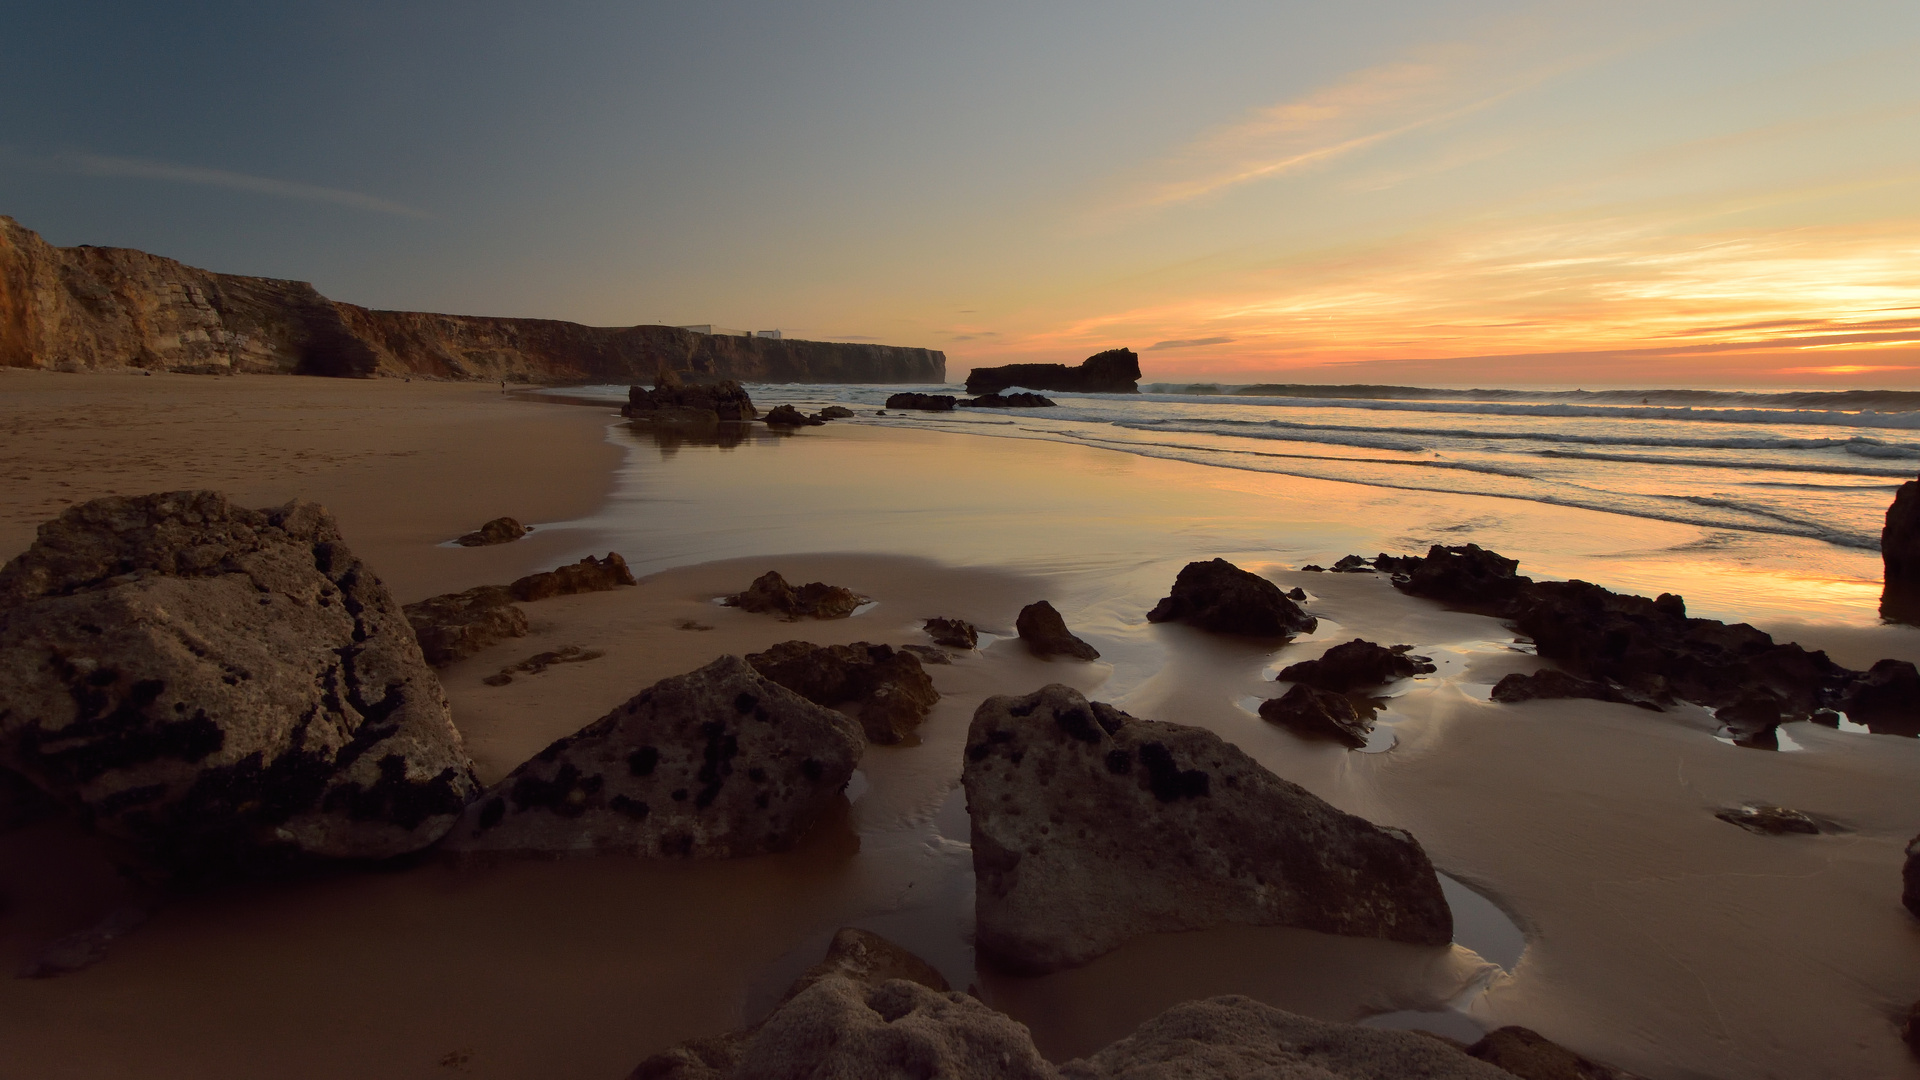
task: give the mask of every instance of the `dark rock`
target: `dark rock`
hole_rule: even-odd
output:
[[[980,408],[1025,408],[1056,407],[1057,403],[1037,393],[1024,393],[1004,394],[996,393],[960,400],[957,406]]]
[[[0,767],[0,834],[58,815],[60,811],[59,804],[29,780]],[[4,900],[0,900],[0,910],[4,910]]]
[[[966,391],[973,395],[995,394],[1010,387],[1019,386],[1031,389],[1086,393],[1136,393],[1140,372],[1137,353],[1125,348],[1108,350],[1091,356],[1074,367],[1058,364],[1018,364],[989,368],[974,368],[966,381]]]
[[[1326,568],[1315,564],[1307,564],[1300,568],[1302,572],[1326,572]]]
[[[801,618],[836,619],[849,617],[868,599],[841,587],[815,582],[796,587],[790,586],[777,571],[769,571],[753,582],[746,591],[724,598],[724,603],[750,612],[784,615],[788,621],[797,621]]]
[[[1146,615],[1150,622],[1179,621],[1208,631],[1262,637],[1281,637],[1314,631],[1318,619],[1306,614],[1271,581],[1240,568],[1221,558],[1208,561],[1188,563],[1178,574],[1171,592]]]
[[[1872,732],[1908,736],[1920,735],[1920,671],[1910,662],[1883,658],[1868,671],[1854,678],[1843,690],[1838,703],[1852,721],[1868,726]]]
[[[1305,590],[1299,587],[1295,587],[1285,593],[1287,598],[1297,603],[1307,601],[1309,597]]]
[[[1716,818],[1757,833],[1773,835],[1788,833],[1819,834],[1820,830],[1815,820],[1801,811],[1764,804],[1754,804],[1722,808],[1714,813]]]
[[[1508,614],[1515,599],[1531,580],[1517,575],[1518,560],[1508,559],[1473,544],[1455,547],[1433,545],[1425,558],[1406,572],[1406,580],[1395,579],[1394,585],[1409,594],[1435,600],[1453,607],[1492,614]]]
[[[850,418],[856,415],[853,409],[837,405],[833,405],[823,408],[817,415],[825,419],[839,419]]]
[[[952,411],[958,400],[954,395],[934,395],[919,393],[904,392],[891,395],[886,402],[886,408],[891,409],[929,411]]]
[[[963,620],[943,618],[936,618],[925,621],[924,628],[935,643],[957,648],[972,649],[977,647],[977,630],[973,625]]]
[[[1740,745],[1755,748],[1778,749],[1777,728],[1784,719],[1780,698],[1765,689],[1758,689],[1743,696],[1733,704],[1715,710],[1715,717],[1721,724],[1719,734]]]
[[[1910,1008],[1901,1025],[1900,1032],[1903,1040],[1916,1055],[1920,1055],[1920,1001],[1916,1001]]]
[[[1530,674],[1513,673],[1505,676],[1492,688],[1492,700],[1503,703],[1515,703],[1537,699],[1589,699],[1633,705],[1653,711],[1663,711],[1661,705],[1645,698],[1629,694],[1617,687],[1594,680],[1584,679],[1557,669],[1544,669]]]
[[[1424,558],[1417,556],[1397,556],[1379,553],[1372,562],[1377,570],[1391,574],[1409,574],[1424,562]]]
[[[1375,570],[1370,560],[1363,556],[1350,554],[1343,557],[1334,564],[1330,571],[1344,573],[1371,573]]]
[[[104,959],[109,945],[147,921],[148,911],[131,905],[117,908],[97,924],[55,940],[36,950],[24,959],[17,973],[20,978],[48,978],[81,970]]]
[[[1023,697],[992,696],[977,709],[969,730],[963,779],[971,822],[976,891],[977,948],[1013,971],[1039,973],[1081,964],[1140,934],[1230,925],[1289,925],[1325,932],[1439,946],[1451,942],[1452,919],[1430,862],[1412,836],[1345,814],[1263,767],[1206,729],[1138,720],[1059,684]]]
[[[940,697],[915,655],[886,646],[859,642],[848,645],[819,646],[803,641],[787,641],[745,658],[760,674],[816,704],[841,710],[858,720],[870,742],[896,745],[916,729]]]
[[[1284,725],[1302,735],[1331,738],[1353,749],[1365,748],[1373,725],[1370,719],[1361,717],[1350,699],[1343,693],[1322,690],[1303,682],[1294,686],[1282,697],[1262,702],[1258,713],[1263,719]]]
[[[1433,672],[1437,669],[1427,657],[1410,654],[1411,646],[1403,644],[1389,648],[1357,638],[1331,648],[1319,658],[1290,665],[1278,674],[1278,680],[1302,683],[1327,691],[1342,694],[1379,687],[1395,680]]]
[[[1038,601],[1023,608],[1016,619],[1017,635],[1034,655],[1044,658],[1056,655],[1063,655],[1083,660],[1095,660],[1101,655],[1096,649],[1070,632],[1056,609],[1048,601]]]
[[[509,685],[516,674],[538,674],[557,664],[584,662],[599,658],[605,655],[602,651],[584,649],[578,646],[566,646],[558,650],[541,652],[502,669],[497,673],[482,680],[484,684],[494,686]]]
[[[552,571],[535,573],[515,580],[507,588],[514,600],[529,602],[560,596],[607,590],[638,584],[624,559],[619,553],[609,552],[605,558],[597,560],[590,556],[582,558],[578,563],[561,566]]]
[[[1507,1026],[1488,1033],[1466,1051],[1470,1056],[1493,1065],[1522,1080],[1636,1080],[1630,1074],[1590,1060],[1554,1043],[1530,1029],[1518,1026]]]
[[[459,593],[445,594],[406,605],[403,609],[427,662],[434,667],[442,667],[465,658],[507,638],[525,636],[529,631],[529,622],[523,610],[513,604],[511,591],[499,586],[485,586]]]
[[[662,680],[596,722],[552,744],[495,785],[470,807],[442,846],[454,852],[619,853],[658,858],[712,858],[757,854],[791,848],[837,798],[859,760],[865,741],[853,720],[814,704],[758,674],[740,657],[724,656],[696,671]]]
[[[650,391],[638,386],[629,387],[629,404],[623,409],[623,415],[662,422],[692,422],[749,421],[758,417],[758,411],[737,381],[723,380],[708,384],[690,385],[676,372],[662,369],[657,377],[654,389]]]
[[[496,545],[517,540],[533,530],[510,517],[500,517],[487,522],[477,530],[463,535],[456,540],[459,545],[468,547]]]
[[[1900,487],[1886,514],[1881,542],[1884,571],[1884,584],[1880,612],[1884,618],[1902,622],[1920,624],[1920,479],[1907,482]]]
[[[901,651],[911,654],[925,664],[952,665],[952,656],[938,647],[915,644],[906,644],[899,647]]]
[[[383,858],[418,850],[442,836],[478,787],[440,688],[398,604],[345,544],[325,508],[299,501],[257,512],[235,506],[217,492],[190,491],[80,503],[41,527],[36,543],[0,570],[0,764],[89,818],[95,829],[140,847],[163,866],[194,873],[244,872],[294,857]]]
[[[1903,887],[1902,902],[1914,916],[1920,916],[1920,836],[1917,836],[1906,845],[1903,872]]]
[[[800,427],[805,426],[819,426],[825,424],[825,420],[809,417],[790,404],[783,404],[772,409],[765,418],[765,422],[770,426]]]
[[[913,953],[877,934],[857,928],[841,928],[835,935],[823,960],[802,974],[785,994],[783,1000],[789,1000],[812,984],[828,977],[845,977],[872,987],[893,979],[902,979],[941,993],[949,992],[950,985],[937,969]]]

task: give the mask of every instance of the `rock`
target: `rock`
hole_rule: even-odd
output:
[[[557,664],[583,662],[599,658],[605,655],[602,651],[584,649],[578,646],[566,646],[561,649],[541,652],[501,669],[497,673],[482,680],[485,685],[500,686],[511,684],[516,674],[538,674]]]
[[[147,920],[149,912],[137,906],[128,905],[117,908],[95,925],[52,941],[29,955],[22,963],[17,973],[20,978],[48,978],[81,970],[104,959],[109,944],[135,929]]]
[[[1201,728],[1138,720],[1056,683],[1023,698],[991,696],[977,709],[969,730],[963,779],[972,827],[978,950],[1018,973],[1043,973],[1083,963],[1138,935],[1233,924],[1295,926],[1318,931],[1438,946],[1451,942],[1452,918],[1429,860],[1412,836],[1344,813],[1261,767],[1239,749]]]
[[[48,795],[26,778],[0,767],[0,834],[55,816],[60,812],[59,805]]]
[[[1276,1080],[1515,1080],[1511,1074],[1423,1034],[1317,1020],[1287,1012],[1238,995],[1184,1003],[1170,1008],[1129,1035],[1090,1056],[1065,1063],[1060,1069],[1062,1080],[1180,1080],[1206,1078]]]
[[[902,979],[942,993],[950,990],[949,984],[939,971],[918,956],[885,938],[869,931],[848,927],[836,932],[822,961],[803,973],[785,994],[783,1000],[790,1000],[805,988],[827,977],[845,977],[869,986],[877,986],[889,980]]]
[[[1652,711],[1663,711],[1661,705],[1645,698],[1629,694],[1619,688],[1595,680],[1583,679],[1558,669],[1543,669],[1530,674],[1512,673],[1505,676],[1494,686],[1491,694],[1492,700],[1503,703],[1515,703],[1536,699],[1568,699],[1581,698],[1634,705]]]
[[[1360,716],[1350,699],[1344,694],[1319,689],[1303,682],[1294,686],[1282,697],[1262,702],[1258,715],[1271,722],[1282,724],[1302,735],[1332,738],[1354,749],[1365,748],[1373,725],[1371,720]]]
[[[524,602],[530,602],[554,597],[599,591],[606,591],[638,584],[624,559],[619,553],[609,552],[604,559],[597,560],[590,556],[582,558],[578,563],[561,566],[552,571],[535,573],[515,580],[507,588],[513,599]]]
[[[442,693],[398,604],[346,546],[325,508],[299,501],[261,511],[239,508],[214,491],[187,491],[84,502],[42,526],[33,546],[0,569],[0,764],[87,816],[97,830],[141,847],[164,865],[190,872],[246,871],[287,857],[384,858],[425,848],[447,830],[478,787]]]
[[[484,586],[459,593],[444,594],[404,606],[404,613],[415,634],[425,660],[434,667],[442,667],[472,655],[502,640],[524,636],[529,632],[529,622],[523,610],[512,604],[512,592],[500,586]]]
[[[1902,1038],[1916,1055],[1920,1055],[1920,1001],[1916,1001],[1909,1009],[1900,1029]]]
[[[1810,817],[1801,811],[1765,804],[1753,804],[1722,808],[1714,813],[1716,818],[1756,833],[1774,835],[1788,833],[1819,834],[1819,825]]]
[[[1779,698],[1762,688],[1746,695],[1733,704],[1715,710],[1715,717],[1721,726],[1717,734],[1730,739],[1739,745],[1757,748],[1778,749],[1776,729],[1784,719]]]
[[[912,654],[924,664],[952,665],[952,656],[938,647],[915,644],[906,644],[899,647],[901,651]]]
[[[1912,662],[1884,659],[1875,663],[1869,671],[1852,679],[1842,692],[1838,704],[1852,721],[1868,726],[1872,732],[1907,736],[1920,735],[1920,672]]]
[[[1506,614],[1523,587],[1532,583],[1531,579],[1517,575],[1518,560],[1508,559],[1473,544],[1455,547],[1432,545],[1426,558],[1407,572],[1406,580],[1394,580],[1395,586],[1410,594],[1435,600],[1453,607],[1492,614]]]
[[[1086,393],[1136,393],[1140,372],[1137,354],[1126,348],[1108,350],[1091,356],[1074,367],[1058,364],[1018,364],[989,368],[974,368],[966,381],[966,391],[973,395],[995,394],[1010,387],[1019,386],[1033,389]]]
[[[771,409],[764,421],[770,426],[800,427],[805,426],[822,426],[825,420],[809,417],[790,404],[784,404]]]
[[[769,571],[753,582],[746,591],[725,597],[723,603],[751,612],[784,615],[788,621],[797,621],[801,618],[836,619],[848,617],[869,599],[842,587],[813,582],[796,588],[789,585],[777,571]]]
[[[1299,568],[1303,572],[1326,572],[1326,568],[1315,564],[1308,564]]]
[[[1907,482],[1900,487],[1886,514],[1881,541],[1885,583],[1879,612],[1887,619],[1910,623],[1920,623],[1920,479]]]
[[[1017,635],[1034,655],[1044,659],[1058,654],[1089,661],[1099,658],[1099,652],[1068,630],[1061,615],[1046,601],[1038,601],[1023,608],[1016,618]]]
[[[675,371],[664,369],[657,376],[654,389],[650,391],[638,386],[629,387],[629,404],[622,410],[625,416],[671,423],[688,423],[753,420],[759,415],[748,395],[737,381],[721,380],[706,385],[689,385]]]
[[[928,411],[952,411],[959,399],[951,395],[933,395],[918,393],[904,392],[891,395],[886,402],[886,408],[893,409]]]
[[[817,415],[825,419],[839,419],[850,418],[856,415],[853,409],[833,404],[822,409]]]
[[[963,620],[943,618],[934,618],[926,621],[924,625],[925,630],[936,644],[967,649],[977,648],[977,630],[973,625]]]
[[[857,719],[870,742],[881,744],[898,744],[919,726],[940,696],[915,655],[886,646],[859,642],[848,645],[819,646],[803,641],[787,641],[762,652],[747,655],[746,659],[761,675],[816,704],[841,710]]]
[[[1903,887],[1902,902],[1914,916],[1920,917],[1920,836],[1917,836],[1906,845],[1903,872]]]
[[[1590,1060],[1550,1041],[1532,1030],[1518,1026],[1506,1026],[1488,1033],[1465,1051],[1472,1057],[1488,1063],[1521,1080],[1636,1080],[1630,1074]]]
[[[477,530],[463,535],[456,540],[459,545],[468,547],[496,545],[517,540],[533,530],[529,527],[523,525],[512,517],[500,517],[487,522]]]
[[[1278,674],[1278,680],[1303,683],[1323,690],[1341,694],[1381,687],[1395,680],[1433,672],[1437,669],[1427,657],[1410,654],[1411,646],[1403,644],[1389,648],[1357,638],[1331,648],[1319,658],[1290,665]]]
[[[1006,394],[997,393],[964,399],[958,402],[958,407],[991,408],[1023,408],[1056,407],[1057,403],[1039,394],[1033,393],[1020,393]]]
[[[758,674],[740,657],[724,656],[696,671],[662,680],[597,721],[554,743],[512,772],[470,807],[442,846],[454,852],[618,853],[657,858],[716,858],[757,854],[791,848],[836,799],[859,761],[865,741],[853,720],[814,704]]]
[[[1309,597],[1305,590],[1299,587],[1295,587],[1285,593],[1287,598],[1297,603],[1307,601]]]
[[[1178,574],[1169,596],[1165,597],[1146,615],[1150,622],[1178,621],[1212,632],[1264,637],[1280,637],[1312,632],[1317,626],[1317,619],[1306,614],[1271,581],[1239,568],[1222,558],[1187,564]]]
[[[1354,554],[1350,554],[1341,558],[1331,568],[1331,572],[1348,573],[1373,573],[1374,569],[1370,560],[1365,557]]]

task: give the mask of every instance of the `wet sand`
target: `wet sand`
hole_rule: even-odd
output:
[[[523,403],[463,385],[0,374],[8,437],[49,467],[74,454],[73,488],[47,493],[49,471],[5,488],[0,552],[11,556],[53,499],[211,484],[263,505],[298,493],[336,507],[348,539],[404,600],[510,577],[612,547],[646,575],[638,588],[528,604],[535,631],[447,669],[443,682],[483,776],[489,780],[661,677],[783,640],[918,642],[924,617],[959,616],[1004,635],[1020,605],[1046,597],[1105,655],[1100,663],[1039,662],[1004,637],[929,670],[944,697],[912,746],[870,748],[841,815],[786,855],[689,866],[602,859],[455,865],[433,860],[391,871],[225,889],[164,907],[92,969],[50,980],[0,980],[0,1076],[240,1076],[619,1076],[654,1049],[758,1016],[840,925],[860,924],[899,940],[1025,1023],[1054,1058],[1086,1053],[1179,999],[1237,991],[1330,1020],[1459,1004],[1472,1024],[1525,1023],[1592,1056],[1658,1078],[1920,1076],[1895,1031],[1894,1013],[1920,995],[1920,927],[1898,906],[1900,847],[1919,827],[1920,741],[1788,726],[1793,752],[1747,751],[1716,740],[1706,716],[1575,701],[1492,706],[1486,693],[1503,673],[1541,666],[1496,622],[1404,597],[1379,578],[1298,572],[1393,532],[1560,549],[1567,565],[1651,545],[1633,575],[1688,574],[1686,529],[1652,536],[1604,515],[1243,475],[1089,449],[840,425],[733,446],[662,446],[589,408]],[[1143,938],[1078,970],[1025,980],[975,970],[968,944],[972,876],[958,776],[965,725],[982,697],[1062,681],[1144,717],[1204,725],[1340,807],[1414,832],[1443,871],[1485,895],[1527,935],[1516,964],[1492,919],[1465,919],[1455,949],[1423,949],[1271,928]],[[1365,754],[1301,740],[1253,715],[1277,669],[1354,636],[1416,644],[1441,670],[1398,687],[1381,719],[1393,749]],[[1308,591],[1323,628],[1280,651],[1143,621],[1184,560],[1216,554]],[[3,958],[111,906],[112,874],[51,824],[0,837]],[[880,603],[848,621],[790,624],[712,604],[765,570],[852,586]],[[1765,615],[1846,661],[1919,653],[1913,635],[1781,600]],[[1833,823],[1823,836],[1757,837],[1711,817],[1717,806],[1754,799],[1795,806]],[[529,540],[488,550],[443,547],[442,541],[501,512],[541,524]],[[481,679],[528,655],[568,645],[606,653],[489,687]],[[164,440],[193,453],[133,452]]]

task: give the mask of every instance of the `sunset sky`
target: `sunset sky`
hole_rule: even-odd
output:
[[[1495,3],[1481,2],[526,4],[450,2],[426,4],[34,5],[11,14],[0,42],[0,210],[56,243],[134,246],[215,270],[310,280],[332,298],[378,307],[571,319],[596,324],[705,323],[945,349],[955,378],[975,364],[1076,359],[1108,346],[1138,348],[1149,379],[1676,385],[1920,386],[1920,3],[1880,2]]]

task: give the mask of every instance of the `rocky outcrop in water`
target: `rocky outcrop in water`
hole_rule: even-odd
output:
[[[736,381],[690,382],[674,371],[664,370],[657,377],[652,390],[639,386],[630,386],[628,402],[621,414],[630,418],[659,422],[690,424],[751,421],[759,415],[747,392]]]
[[[1057,610],[1048,601],[1038,601],[1023,608],[1016,618],[1016,634],[1033,655],[1043,658],[1060,655],[1088,661],[1098,659],[1100,655],[1096,649],[1070,632]]]
[[[1307,684],[1322,690],[1343,694],[1378,688],[1396,680],[1434,672],[1436,667],[1427,657],[1410,654],[1411,646],[1401,644],[1390,648],[1357,638],[1329,649],[1319,658],[1290,665],[1278,673],[1278,680]]]
[[[307,283],[214,273],[131,249],[92,247],[56,248],[10,218],[0,217],[0,365],[72,371],[127,368],[198,373],[258,372],[363,377],[378,374],[534,382],[635,382],[672,370],[703,378],[769,382],[944,383],[945,354],[922,348],[713,335],[668,326],[594,327],[558,321],[371,310],[328,300]]]
[[[961,399],[957,404],[962,407],[1001,409],[1057,407],[1057,403],[1042,395],[1034,393],[1022,393],[1004,394],[996,393],[972,398]]]
[[[1285,726],[1304,736],[1332,739],[1352,749],[1365,748],[1373,725],[1371,717],[1362,715],[1348,696],[1299,683],[1281,697],[1262,702],[1257,712],[1263,719]]]
[[[551,745],[496,784],[470,808],[442,846],[452,852],[628,854],[654,858],[718,858],[765,853],[792,847],[838,797],[859,761],[866,742],[857,724],[764,678],[739,656],[723,656],[697,671],[661,680],[606,716]]]
[[[1886,514],[1881,541],[1884,572],[1884,586],[1880,609],[1884,618],[1920,625],[1920,479],[1902,484]]]
[[[1010,387],[1085,393],[1135,393],[1141,375],[1137,354],[1129,349],[1120,348],[1097,353],[1072,368],[1062,364],[1018,364],[971,370],[966,383],[967,393],[976,395],[996,394]]]
[[[444,698],[397,603],[346,546],[325,508],[299,501],[261,511],[237,507],[215,491],[187,491],[84,502],[42,526],[35,544],[0,570],[0,764],[88,817],[96,829],[148,850],[164,864],[196,872],[242,871],[287,857],[383,858],[419,850],[445,833],[479,787]]]
[[[802,618],[837,619],[848,617],[869,599],[842,587],[815,582],[796,587],[789,585],[777,571],[769,571],[751,583],[747,590],[724,598],[724,604],[751,612],[782,615],[789,621],[796,621]]]
[[[1452,918],[1428,858],[1411,835],[1346,814],[1266,770],[1237,748],[1202,728],[1139,720],[1059,684],[1021,698],[993,696],[980,705],[969,728],[963,778],[972,826],[978,950],[1014,971],[1038,973],[1081,964],[1140,934],[1229,925],[1287,925],[1331,933],[1441,946],[1451,941]]]
[[[1146,616],[1150,622],[1178,621],[1212,632],[1264,637],[1285,637],[1300,633],[1310,633],[1319,625],[1316,618],[1305,613],[1274,584],[1261,576],[1241,569],[1221,558],[1189,563],[1179,573],[1169,595],[1161,600]]]
[[[461,535],[455,542],[461,546],[471,547],[496,545],[515,541],[533,530],[529,527],[525,526],[512,517],[500,517],[486,522],[477,530]]]
[[[840,709],[858,719],[870,743],[897,744],[910,735],[941,697],[914,654],[882,644],[859,642],[848,645],[819,646],[803,641],[788,641],[746,656],[746,661],[765,677],[819,705]]]
[[[885,404],[886,409],[946,412],[954,410],[958,399],[951,395],[938,395],[919,393],[897,393],[889,396]]]

